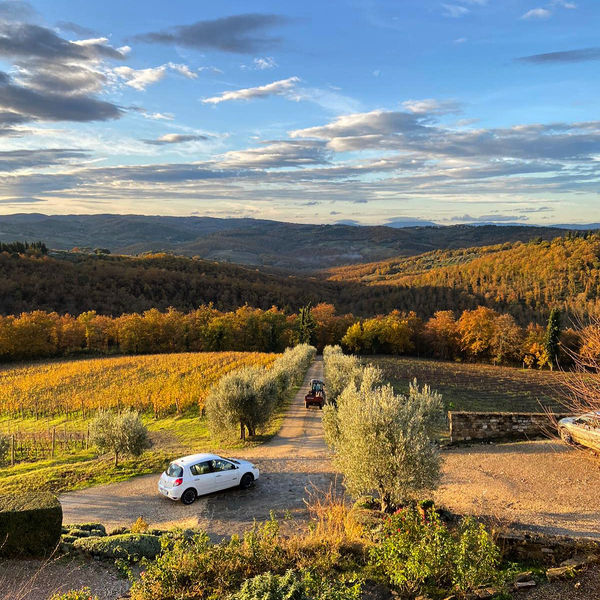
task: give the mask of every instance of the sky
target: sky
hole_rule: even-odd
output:
[[[31,212],[51,214],[127,213],[132,214],[263,218],[296,222],[378,224],[411,222],[560,224],[600,222],[600,2],[593,0],[342,0],[289,2],[256,0],[141,0],[46,0],[38,2],[0,1],[0,214]]]

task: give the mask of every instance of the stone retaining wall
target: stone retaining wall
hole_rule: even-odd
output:
[[[568,415],[562,414],[554,414],[551,419],[546,413],[522,413],[458,412],[450,411],[449,416],[451,442],[478,441],[476,440],[527,439],[543,436],[556,431],[552,421],[554,419],[558,420]]]

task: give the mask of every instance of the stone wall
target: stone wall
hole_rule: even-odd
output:
[[[554,414],[551,419],[546,413],[502,413],[480,412],[458,412],[450,411],[449,415],[450,433],[452,442],[491,440],[525,439],[539,437],[555,432],[554,419],[558,420],[568,415],[560,414]]]

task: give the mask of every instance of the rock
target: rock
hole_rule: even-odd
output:
[[[532,580],[532,573],[531,571],[528,571],[520,573],[515,577],[514,583],[520,582]]]
[[[533,580],[519,581],[515,582],[514,585],[515,589],[528,589],[536,586],[536,581],[532,579]]]
[[[498,594],[499,590],[493,587],[485,587],[474,590],[474,596],[479,600],[487,600],[492,598]]]
[[[575,570],[573,566],[561,566],[559,567],[551,568],[546,570],[546,575],[549,581],[553,581],[561,579],[571,578],[575,576]]]

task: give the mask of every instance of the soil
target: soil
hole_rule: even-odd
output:
[[[519,529],[540,531],[550,534],[600,539],[600,459],[587,451],[567,446],[560,441],[538,440],[517,443],[477,445],[451,448],[443,453],[444,459],[442,484],[435,495],[436,502],[460,514],[471,514],[495,517],[502,523],[518,525]]]

